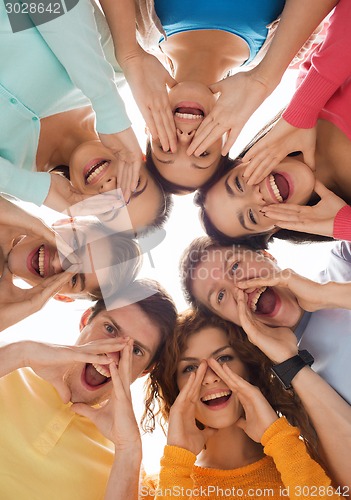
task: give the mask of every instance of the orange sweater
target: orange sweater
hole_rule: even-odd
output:
[[[150,500],[154,498],[161,500],[177,498],[188,499],[196,499],[200,498],[213,500],[252,499],[264,498],[277,499],[309,499],[324,498],[335,499],[340,498],[332,487],[331,482],[320,465],[315,462],[309,455],[303,442],[299,437],[299,430],[289,425],[286,419],[282,417],[276,421],[267,429],[262,438],[262,442],[266,456],[253,464],[232,470],[220,470],[199,467],[195,465],[196,456],[187,450],[173,446],[166,446],[161,465],[158,488],[151,479],[145,480],[140,491],[140,499]]]

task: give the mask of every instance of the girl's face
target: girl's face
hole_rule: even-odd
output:
[[[275,203],[292,203],[303,205],[307,203],[311,196],[315,182],[314,174],[306,164],[296,158],[286,157],[273,172],[257,185],[248,185],[244,176],[246,165],[239,165],[224,176],[208,191],[205,203],[205,209],[208,216],[217,229],[226,235],[232,237],[236,237],[265,232],[275,232],[274,221],[264,216],[260,209],[267,205]]]
[[[82,193],[94,195],[117,189],[117,170],[118,162],[116,158],[109,149],[104,146],[100,141],[96,140],[83,143],[75,149],[70,159],[70,177],[72,185]],[[132,225],[135,230],[148,225],[152,223],[158,213],[162,200],[162,194],[159,187],[147,170],[142,164],[137,188],[132,194],[127,207],[128,215]]]
[[[183,82],[178,84],[169,91],[169,98],[176,128],[177,152],[164,152],[159,139],[151,140],[152,158],[157,169],[165,179],[176,184],[184,187],[186,191],[193,191],[205,183],[215,172],[221,157],[222,138],[216,141],[199,157],[188,156],[186,152],[193,139],[196,132],[204,118],[209,114],[217,100],[216,96],[203,84],[196,82]]]
[[[79,269],[69,282],[61,288],[60,293],[75,297],[87,296],[87,292],[94,293],[104,282],[108,283],[109,266],[113,263],[113,252],[111,245],[107,243],[100,231],[87,226],[84,231],[80,233],[79,241],[80,245],[70,257],[65,261],[68,256],[59,255],[57,248],[37,237],[25,236],[13,247],[8,257],[8,265],[10,272],[33,286],[40,284],[46,278],[60,273],[73,262],[79,262]],[[73,248],[77,246],[75,240],[76,236],[70,224],[61,225],[54,228],[66,242]],[[92,267],[98,270],[99,278]],[[83,240],[87,240],[84,245]]]
[[[234,350],[229,344],[227,334],[220,328],[209,327],[201,330],[190,336],[185,350],[182,354],[177,370],[177,383],[180,391],[185,384],[191,372],[196,371],[202,360],[215,359],[221,364],[226,363],[232,371],[244,378],[248,380],[248,374],[244,364],[240,360]],[[199,400],[196,405],[196,419],[206,426],[219,429],[228,427],[234,424],[243,414],[243,408],[237,397],[211,368],[208,366],[202,382]]]

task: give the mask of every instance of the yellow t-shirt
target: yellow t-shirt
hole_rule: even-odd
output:
[[[70,404],[64,405],[53,386],[40,378],[30,369],[26,368],[14,372],[0,379],[0,499],[5,500],[92,500],[103,499],[109,474],[113,461],[114,451],[112,443],[103,437],[88,419],[75,414],[70,409]]]

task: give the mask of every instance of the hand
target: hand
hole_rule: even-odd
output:
[[[123,67],[124,73],[129,84],[135,100],[140,110],[153,138],[155,139],[159,138],[163,150],[175,152],[177,147],[176,130],[173,115],[168,97],[167,87],[171,88],[177,84],[159,60],[154,55],[150,54],[139,48],[137,55],[127,60]]]
[[[99,138],[104,145],[112,151],[118,160],[117,173],[117,187],[122,189],[125,201],[129,201],[131,192],[135,190],[137,186],[142,160],[142,152],[138,141],[133,130],[131,127],[121,132],[112,134],[99,134]]]
[[[128,450],[133,449],[135,453],[141,446],[141,441],[140,434],[133,410],[130,388],[132,382],[131,375],[133,344],[133,340],[129,340],[122,349],[118,366],[113,362],[109,363],[109,368],[113,385],[113,390],[110,399],[103,405],[99,408],[94,408],[82,403],[74,403],[71,408],[75,413],[89,418],[108,439],[114,442],[116,451]]]
[[[111,353],[111,355],[122,350],[126,344],[126,340],[122,338],[93,341],[83,345],[75,346],[65,346],[32,342],[25,342],[30,345],[27,348],[26,358],[24,362],[24,366],[28,366],[32,368],[38,376],[46,380],[53,385],[64,403],[69,403],[71,396],[70,391],[66,383],[65,378],[66,371],[71,367],[72,363],[80,362],[85,363],[108,364],[111,360],[106,354]]]
[[[206,443],[209,437],[213,435],[217,430],[206,427],[202,430],[197,427],[195,417],[195,413],[196,405],[199,401],[202,382],[207,368],[207,363],[203,360],[197,369],[196,374],[190,373],[188,380],[180,392],[171,408],[169,419],[167,439],[167,444],[180,447],[188,450],[196,455],[198,455]]]
[[[274,219],[274,224],[280,228],[308,233],[316,234],[333,237],[334,220],[337,213],[346,203],[317,180],[314,189],[321,199],[317,205],[313,206],[304,206],[287,203],[285,204],[274,204],[261,208],[267,218]]]
[[[227,138],[222,149],[222,155],[226,155],[234,143],[245,124],[252,114],[263,102],[270,94],[272,90],[270,83],[261,78],[254,70],[244,72],[240,72],[210,86],[210,90],[214,93],[220,92],[220,97],[212,110],[207,117],[203,120],[194,137],[187,151],[188,155],[194,154],[199,157],[212,144],[226,133],[228,133]]]
[[[258,184],[275,169],[278,164],[291,152],[300,151],[303,153],[304,161],[313,171],[315,168],[315,160],[314,156],[316,143],[316,128],[304,129],[297,128],[289,124],[281,117],[273,128],[246,153],[243,158],[243,162],[250,162],[247,167],[244,175],[248,180],[248,185]]]
[[[243,407],[245,413],[245,417],[240,417],[236,423],[239,428],[243,429],[246,434],[254,441],[260,442],[264,433],[278,418],[276,413],[265,398],[259,389],[251,384],[235,373],[225,364],[222,366],[213,358],[208,361],[211,368],[226,384],[238,398]]]
[[[325,284],[318,283],[308,279],[296,273],[290,269],[286,269],[282,271],[274,271],[274,274],[260,278],[254,278],[249,280],[237,282],[237,287],[242,289],[253,288],[258,288],[262,286],[275,286],[289,289],[295,296],[302,309],[312,312],[328,307],[330,301],[327,283]]]
[[[298,353],[297,338],[291,329],[284,327],[271,327],[264,324],[254,317],[247,304],[243,290],[238,290],[237,296],[238,310],[239,317],[242,327],[246,333],[250,342],[256,346],[270,359],[277,364],[282,362],[294,356]],[[250,288],[252,288],[251,280],[249,280]]]
[[[6,267],[0,281],[0,331],[4,330],[36,312],[40,310],[50,298],[58,292],[64,285],[70,281],[74,273],[70,272],[66,272],[43,279],[39,285],[29,289],[23,289],[14,285],[12,281],[12,275]]]

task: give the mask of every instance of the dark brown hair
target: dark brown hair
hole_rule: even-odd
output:
[[[318,460],[316,435],[312,425],[298,397],[291,391],[285,391],[277,379],[271,372],[272,362],[255,346],[248,340],[247,336],[242,328],[222,319],[215,315],[206,316],[197,310],[189,310],[178,316],[177,324],[173,334],[167,338],[164,353],[155,373],[153,385],[148,384],[147,391],[148,398],[154,397],[158,401],[159,409],[157,415],[161,417],[163,426],[168,420],[170,410],[179,392],[177,384],[177,369],[182,354],[186,348],[189,337],[205,328],[219,328],[226,333],[229,343],[245,366],[249,374],[249,382],[258,387],[273,409],[280,415],[284,415],[290,424],[298,427],[312,456]]]

